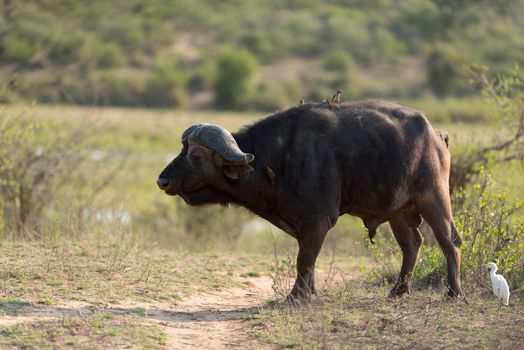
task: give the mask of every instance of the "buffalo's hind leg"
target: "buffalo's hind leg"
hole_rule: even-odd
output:
[[[419,251],[423,241],[422,237],[417,227],[421,222],[416,223],[408,219],[404,213],[403,213],[389,220],[390,226],[403,254],[402,265],[398,280],[396,284],[390,292],[389,296],[392,297],[399,296],[410,292],[413,271],[417,261]]]
[[[423,196],[418,200],[417,207],[420,211],[422,216],[432,228],[437,241],[443,252],[447,261],[448,284],[449,288],[448,297],[456,297],[462,294],[460,279],[460,264],[461,252],[460,248],[463,240],[454,223],[452,215],[450,198],[447,189],[437,187],[434,191],[430,191]]]

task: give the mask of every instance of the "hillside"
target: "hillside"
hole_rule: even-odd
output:
[[[4,0],[0,5],[0,94],[1,102],[65,103],[131,106],[153,106],[252,109],[272,110],[297,101],[302,97],[316,100],[328,97],[340,87],[350,99],[374,97],[401,98],[460,96],[476,94],[476,87],[468,83],[473,65],[488,65],[496,72],[507,72],[524,63],[524,3],[515,1],[391,0],[313,1],[309,0],[252,2],[203,0],[199,1],[170,0],[162,1],[54,1]]]

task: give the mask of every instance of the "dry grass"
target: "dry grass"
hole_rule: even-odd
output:
[[[259,276],[269,269],[269,263],[262,257],[235,256],[231,257],[211,253],[190,255],[179,252],[167,251],[157,248],[143,249],[129,237],[110,238],[105,236],[102,241],[90,236],[90,240],[79,241],[59,240],[52,242],[21,242],[3,241],[0,250],[0,348],[78,348],[82,349],[129,348],[163,348],[167,341],[177,342],[166,335],[166,328],[160,320],[174,315],[181,300],[203,293],[213,293],[246,287],[244,283],[248,276]],[[149,309],[159,314],[148,317]]]
[[[350,257],[336,257],[337,264],[342,261],[348,266],[335,270],[335,277],[324,282],[321,276],[318,283],[325,286],[309,307],[293,308],[286,306],[268,308],[244,323],[245,331],[254,333],[259,341],[274,344],[278,347],[301,348],[515,348],[523,347],[524,303],[521,296],[513,296],[510,307],[499,309],[487,288],[468,296],[468,303],[446,301],[443,290],[422,290],[400,300],[387,300],[387,288],[365,281],[364,273],[370,269],[369,261],[356,261]],[[2,242],[0,248],[0,313],[14,317],[18,308],[26,306],[58,306],[69,303],[83,303],[101,308],[124,302],[176,305],[179,300],[203,291],[227,290],[232,287],[243,288],[243,278],[270,273],[274,257],[248,256],[227,257],[220,254],[188,254],[155,248],[145,251],[138,245],[125,239],[105,236],[74,243],[64,240],[48,242]],[[134,151],[141,168],[128,173],[124,179],[115,183],[115,192],[129,195],[129,206],[136,205],[138,210],[155,210],[153,204],[159,195],[153,182],[165,163],[165,155],[178,151],[180,133],[189,125],[202,122],[220,123],[232,131],[259,118],[262,114],[223,113],[158,110],[133,110],[118,108],[90,108],[40,106],[33,111],[37,118],[62,122],[82,120],[102,121],[108,125],[107,133],[99,136],[108,140],[108,148],[115,146],[128,147]],[[135,316],[144,310],[138,309],[123,315],[104,316],[104,311],[85,316],[70,316],[24,325],[0,326],[0,347],[54,348],[90,346],[94,348],[125,346],[137,348],[163,346],[163,335],[153,326],[144,324]],[[451,132],[451,148],[490,137],[489,126],[480,126],[470,137],[465,134],[474,129],[471,125],[441,127]],[[509,175],[504,168],[498,173],[517,193],[522,192],[517,180],[523,177],[516,164]],[[287,273],[280,288],[282,294],[286,294],[293,277],[292,259],[283,262],[275,273]],[[327,273],[331,268],[331,258],[321,260],[318,266]],[[28,108],[7,107],[10,111],[21,112]],[[171,206],[169,198],[160,197]],[[357,280],[348,277],[361,274]]]
[[[522,331],[524,324],[524,303],[521,297],[512,298],[511,306],[500,308],[488,292],[469,296],[467,300],[451,301],[444,297],[444,290],[427,290],[417,291],[402,299],[386,299],[388,289],[364,282],[360,283],[354,281],[344,287],[339,286],[317,298],[307,307],[297,308],[286,306],[265,309],[253,322],[257,328],[255,334],[265,340],[283,348],[314,349],[364,348],[369,349],[429,349],[452,348],[477,348],[481,349],[506,348],[516,349],[524,346],[524,339]]]
[[[253,281],[267,281],[266,290],[271,288],[267,275],[284,274],[293,280],[292,260],[284,256],[228,256],[212,254],[189,255],[153,249],[143,250],[133,243],[102,242],[93,240],[78,242],[69,241],[29,243],[3,242],[0,251],[2,269],[0,276],[0,347],[47,348],[100,348],[115,347],[148,348],[164,347],[177,342],[162,323],[154,323],[148,315],[151,310],[157,310],[158,315],[174,317],[179,304],[203,292],[212,297],[233,290],[253,288]],[[444,290],[422,289],[402,299],[386,299],[388,287],[366,279],[367,271],[373,267],[369,260],[343,256],[332,256],[327,248],[317,266],[317,285],[319,292],[310,305],[297,308],[282,304],[283,294],[276,297],[277,303],[261,309],[260,314],[245,314],[246,304],[235,309],[235,300],[230,301],[227,311],[202,304],[205,323],[194,322],[202,332],[213,325],[209,318],[217,314],[216,322],[220,322],[226,314],[231,316],[237,331],[253,335],[253,342],[263,347],[268,343],[279,348],[317,349],[362,348],[510,348],[515,349],[523,345],[522,330],[524,323],[524,301],[518,293],[512,296],[510,307],[499,308],[487,286],[479,291],[469,291],[468,300],[450,301],[444,297]],[[267,296],[249,296],[254,307],[264,302]],[[274,265],[282,267],[279,271],[271,270]],[[180,321],[171,320],[171,328]],[[175,327],[188,327],[188,322]],[[187,317],[197,317],[190,312]]]
[[[117,316],[109,313],[96,313],[92,315],[67,317],[57,320],[49,320],[17,324],[3,328],[0,332],[0,344],[2,348],[45,349],[84,349],[133,348],[148,349],[161,348],[165,344],[166,334],[155,325],[145,325],[138,322],[138,316],[130,315]]]
[[[277,302],[271,301],[259,314],[250,316],[253,335],[280,348],[315,349],[438,349],[446,348],[513,349],[524,347],[524,338],[522,330],[524,326],[524,293],[515,289],[509,307],[501,307],[493,296],[489,279],[484,279],[475,286],[465,283],[466,298],[451,300],[447,298],[445,286],[430,286],[419,283],[409,296],[392,299],[387,297],[390,287],[387,281],[376,282],[382,277],[369,273],[379,268],[379,263],[363,259],[324,256],[320,261],[317,268],[317,286],[322,286],[309,305],[300,307],[291,306],[282,301],[293,279],[293,260],[286,257],[277,260],[273,272],[273,282],[277,284]]]
[[[102,306],[121,303],[128,300],[147,302],[169,302],[174,303],[182,298],[197,292],[219,290],[240,285],[235,276],[252,271],[259,272],[255,268],[261,268],[265,265],[252,263],[258,258],[241,257],[232,258],[211,254],[186,254],[153,249],[144,252],[139,246],[125,243],[120,242],[94,241],[46,243],[27,243],[3,242],[0,251],[0,260],[2,268],[0,272],[0,302],[17,300],[35,304],[54,305],[75,301]]]

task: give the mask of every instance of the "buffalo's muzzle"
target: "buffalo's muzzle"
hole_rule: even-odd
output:
[[[158,178],[157,183],[158,187],[162,190],[166,190],[169,186],[170,182],[168,179],[159,177],[161,178]]]

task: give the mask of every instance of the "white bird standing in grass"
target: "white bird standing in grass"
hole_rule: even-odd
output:
[[[495,273],[498,269],[497,265],[492,262],[488,262],[488,270],[490,274],[493,290],[493,292],[497,298],[499,298],[505,305],[509,305],[509,298],[510,294],[509,287],[505,278],[501,275]]]

